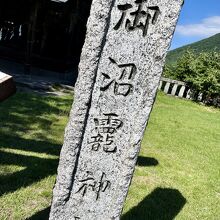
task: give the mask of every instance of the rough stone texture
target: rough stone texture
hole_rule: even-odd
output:
[[[53,199],[50,216],[51,220],[70,219],[91,220],[108,220],[119,219],[133,174],[140,147],[141,140],[153,105],[166,54],[172,37],[183,0],[149,0],[142,3],[142,10],[150,14],[149,27],[146,34],[138,25],[140,19],[144,24],[147,14],[141,16],[134,26],[125,28],[126,19],[130,20],[133,26],[134,16],[129,13],[137,11],[139,5],[133,0],[94,0],[92,6],[90,17],[87,26],[87,36],[81,57],[80,72],[75,91],[74,105],[71,111],[70,118],[65,134],[65,139],[61,154],[57,180],[53,193]],[[123,12],[125,16],[124,24],[118,25]],[[158,6],[160,11],[159,16],[155,10],[152,6]]]

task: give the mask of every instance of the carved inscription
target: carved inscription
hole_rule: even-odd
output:
[[[106,73],[102,73],[103,77],[104,77],[103,84],[104,84],[100,89],[101,91],[105,91],[109,89],[110,89],[111,86],[113,86],[113,90],[115,95],[119,95],[126,96],[130,94],[133,90],[132,80],[133,80],[137,70],[136,66],[132,63],[124,64],[117,64],[117,63],[114,59],[110,58],[109,57],[110,62],[118,67],[120,71],[120,75],[116,78],[111,79],[113,78],[108,74]]]
[[[117,24],[115,25],[114,29],[117,30],[122,27],[124,26],[127,31],[132,31],[138,28],[142,30],[143,32],[143,36],[146,36],[148,32],[149,26],[150,24],[155,25],[158,19],[160,12],[160,10],[158,6],[145,6],[145,4],[149,0],[136,0],[135,2],[135,6],[136,10],[135,10],[133,5],[130,4],[118,5],[118,8],[122,13],[121,17]]]
[[[181,7],[183,0],[92,0],[91,10],[87,25],[87,33],[79,67],[79,76],[76,86],[74,106],[71,111],[70,118],[65,135],[65,140],[61,154],[57,180],[53,195],[53,201],[51,209],[50,220],[72,219],[77,220],[108,220],[112,219],[119,220],[123,210],[123,206],[134,171],[143,136],[143,132],[148,122],[156,94],[156,89],[163,69],[165,55],[170,43]]]
[[[107,153],[112,153],[116,152],[117,148],[117,147],[114,143],[114,136],[119,128],[122,127],[123,123],[122,121],[118,119],[118,115],[113,113],[109,113],[111,114],[104,114],[105,117],[101,118],[95,118],[94,120],[95,126],[95,130],[96,134],[93,136],[92,136],[90,141],[89,142],[93,151],[97,151],[102,150]]]
[[[100,196],[101,193],[103,193],[110,188],[111,184],[109,180],[106,179],[106,175],[103,171],[99,179],[96,179],[93,172],[87,171],[83,178],[80,181],[79,179],[80,186],[76,193],[81,193],[83,197],[85,196],[88,191],[91,191],[95,193],[96,195],[96,200],[98,200]]]

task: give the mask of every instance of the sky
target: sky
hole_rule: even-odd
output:
[[[220,0],[185,0],[185,1],[178,23],[171,46],[170,50],[180,47],[206,38],[216,34],[220,32]]]

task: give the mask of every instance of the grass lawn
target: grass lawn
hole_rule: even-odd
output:
[[[220,111],[216,109],[199,105],[193,102],[170,97],[159,93],[143,142],[135,173],[125,206],[122,220],[164,220],[179,219],[184,220],[195,219],[220,220]],[[0,104],[0,220],[7,219],[13,220],[26,219],[46,219],[51,201],[52,189],[55,179],[59,153],[63,138],[64,128],[67,122],[72,100],[72,96],[56,97],[48,97],[19,93]]]

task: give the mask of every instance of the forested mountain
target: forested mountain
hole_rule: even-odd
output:
[[[178,58],[180,58],[188,48],[189,49],[193,50],[196,53],[205,52],[209,52],[215,50],[220,52],[220,33],[213,36],[197,42],[181,47],[176,49],[169,52],[167,56],[167,64],[175,64]]]

